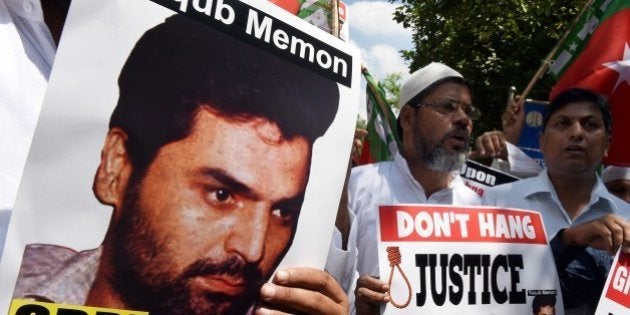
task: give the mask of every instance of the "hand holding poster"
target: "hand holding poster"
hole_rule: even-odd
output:
[[[358,102],[359,66],[356,52],[345,43],[264,1],[74,0],[71,7],[18,197],[0,270],[0,313],[7,313],[12,298],[167,314],[246,313],[258,304],[260,287],[280,268],[308,266],[323,269],[350,150]]]
[[[422,312],[429,314],[453,314],[465,312],[469,314],[531,314],[534,309],[544,304],[555,309],[555,314],[564,314],[559,283],[554,266],[553,256],[547,242],[540,214],[532,211],[509,209],[431,205],[389,205],[379,207],[379,267],[382,279],[389,282],[391,304],[385,305],[384,314],[415,314]]]

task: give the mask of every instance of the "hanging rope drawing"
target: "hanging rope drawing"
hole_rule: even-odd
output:
[[[411,300],[412,294],[412,289],[409,281],[407,277],[401,268],[400,269],[401,257],[399,247],[387,247],[386,249],[389,262],[391,269],[388,283],[390,290],[390,303],[395,307],[400,308],[404,308],[408,306]],[[404,280],[406,284],[408,291],[408,295],[407,299],[404,303],[400,304],[394,301],[392,294],[391,296],[392,280],[395,268],[397,268],[400,274]]]

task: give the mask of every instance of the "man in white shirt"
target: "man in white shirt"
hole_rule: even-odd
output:
[[[402,148],[393,161],[385,162],[354,168],[349,183],[349,207],[356,216],[357,223],[358,269],[360,277],[357,282],[356,297],[357,314],[377,313],[379,304],[389,301],[387,285],[379,279],[377,247],[376,216],[379,205],[399,203],[473,205],[479,204],[480,200],[477,194],[465,186],[457,172],[464,162],[468,151],[468,142],[473,125],[472,121],[479,117],[479,112],[472,104],[471,90],[460,73],[441,63],[432,63],[413,73],[401,89],[400,99],[401,111],[398,120],[399,133],[402,138]]]
[[[484,199],[484,204],[535,210],[541,212],[548,238],[556,236],[552,242],[563,288],[563,297],[569,314],[580,314],[594,311],[606,274],[612,260],[603,259],[601,255],[583,251],[584,247],[589,246],[613,252],[621,245],[627,245],[630,240],[630,226],[626,220],[630,218],[630,205],[609,193],[595,171],[608,151],[612,127],[612,121],[607,102],[599,95],[587,90],[575,88],[563,92],[550,103],[544,116],[542,133],[540,137],[540,148],[543,153],[547,168],[537,176],[497,187],[488,191]],[[577,256],[590,255],[596,266],[582,269],[595,273],[597,268],[603,267],[604,273],[590,277],[588,284],[571,291],[565,287],[571,283],[562,279],[586,279],[578,274],[580,268],[573,268],[570,263],[583,264],[574,254],[570,259],[562,258],[567,246],[581,249]],[[594,293],[589,296],[581,294],[589,289]]]

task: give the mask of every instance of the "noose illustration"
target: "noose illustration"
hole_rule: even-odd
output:
[[[387,247],[386,249],[389,262],[391,270],[388,283],[390,292],[390,303],[395,307],[400,308],[404,308],[408,306],[411,300],[412,294],[412,289],[409,281],[407,277],[403,271],[400,267],[401,259],[401,255],[398,247]],[[404,280],[408,289],[408,295],[407,299],[404,303],[400,304],[395,302],[391,294],[391,288],[392,280],[395,268],[398,268],[400,274]]]

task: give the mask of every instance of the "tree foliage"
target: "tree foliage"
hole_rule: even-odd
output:
[[[475,105],[482,110],[483,116],[475,125],[476,133],[500,127],[500,116],[506,105],[509,86],[516,86],[519,92],[524,89],[547,55],[566,30],[587,0],[432,0],[428,1],[408,0],[390,1],[402,3],[394,15],[394,19],[405,27],[413,29],[414,50],[403,52],[403,57],[411,62],[411,72],[433,61],[440,61],[460,71],[472,85]],[[528,97],[545,101],[553,82],[549,75],[544,75]]]
[[[395,109],[397,113],[400,109],[399,100],[401,80],[402,78],[402,73],[398,72],[393,72],[387,74],[385,78],[379,81],[379,83],[383,89],[385,93],[386,102],[394,109]]]

